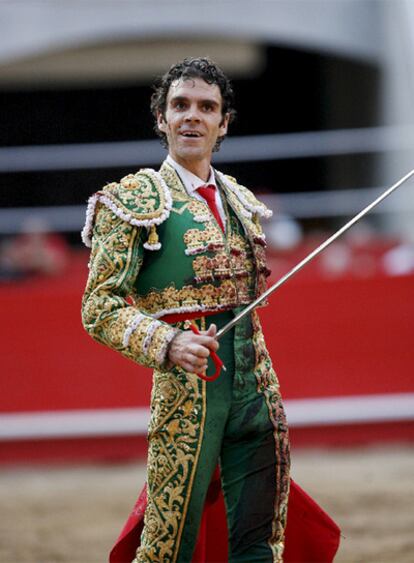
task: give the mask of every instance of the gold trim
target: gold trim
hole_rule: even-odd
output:
[[[190,197],[187,192],[184,185],[181,180],[177,172],[168,162],[164,161],[161,166],[159,171],[161,175],[167,184],[174,192],[178,192],[186,196],[186,199]],[[178,194],[174,193],[174,198],[175,200]]]
[[[178,209],[174,207],[172,207],[171,212],[173,212],[179,215],[182,215],[183,213],[187,208],[189,204],[190,203],[186,203],[183,205]]]
[[[167,212],[167,198],[171,198],[170,190],[166,184],[164,178],[158,176],[159,173],[149,169],[142,169],[134,174],[130,174],[122,179],[119,183],[113,182],[104,186],[100,193],[106,196],[115,207],[120,210],[125,216],[129,216],[138,221],[158,219]],[[131,203],[133,207],[127,207]],[[156,200],[157,196],[159,199],[158,203]],[[168,189],[168,193],[164,192]]]
[[[277,462],[276,473],[276,492],[277,492],[274,505],[274,515],[272,521],[272,535],[267,541],[268,545],[272,552],[273,563],[283,563],[283,555],[285,544],[284,540],[286,527],[286,521],[283,521],[283,516],[280,509],[283,508],[284,503],[278,496],[280,497],[282,489],[281,466],[280,460],[281,454],[281,448],[278,444],[279,440],[277,425],[277,421],[274,419],[272,405],[270,401],[270,394],[266,389],[264,392],[265,400],[268,411],[269,417],[274,428],[273,434],[275,451],[275,457]],[[286,493],[286,505],[289,493],[289,483]]]
[[[256,352],[256,364],[254,370],[257,382],[257,392],[264,395],[269,418],[273,428],[273,436],[276,467],[274,510],[272,521],[272,532],[267,542],[272,552],[273,563],[283,563],[284,542],[287,516],[287,507],[289,494],[290,452],[288,430],[283,404],[279,389],[279,383],[267,350],[257,311],[252,313],[253,335],[253,341]]]
[[[177,561],[178,552],[181,544],[181,539],[185,523],[192,490],[196,472],[197,471],[200,454],[203,441],[206,416],[206,381],[199,379],[202,387],[202,395],[203,415],[202,420],[200,423],[200,434],[198,440],[198,446],[193,467],[193,469],[188,488],[186,497],[186,501],[182,515],[181,521],[175,544],[175,551],[173,555],[173,563]]]

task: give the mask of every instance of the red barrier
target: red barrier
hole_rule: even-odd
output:
[[[269,348],[280,379],[283,394],[286,399],[386,393],[414,392],[413,368],[414,364],[413,338],[414,330],[414,276],[394,277],[379,276],[369,279],[344,279],[336,281],[314,281],[298,276],[274,295],[269,306],[260,311]],[[80,302],[87,275],[86,256],[74,257],[73,268],[64,278],[27,280],[14,285],[3,285],[0,289],[0,306],[3,313],[1,344],[2,391],[0,395],[0,409],[3,413],[144,406],[148,406],[151,383],[151,372],[92,341],[82,328],[80,318]]]

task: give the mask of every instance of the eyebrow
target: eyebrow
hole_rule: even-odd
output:
[[[209,104],[213,106],[217,106],[217,108],[220,104],[215,100],[210,98],[208,98],[204,99],[198,100],[198,103],[205,104]],[[174,96],[170,99],[170,103],[175,102],[185,102],[189,100],[189,98],[184,96]]]

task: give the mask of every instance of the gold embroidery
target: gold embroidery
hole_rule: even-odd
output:
[[[139,182],[134,174],[129,174],[120,180],[120,182],[125,188],[130,189],[135,189],[139,186]]]
[[[154,372],[154,383],[151,400],[151,417],[149,429],[148,474],[148,501],[145,517],[145,525],[140,546],[137,552],[136,562],[172,562],[176,561],[190,496],[201,448],[205,418],[205,383],[195,376],[187,375],[181,369],[171,373]]]
[[[239,276],[244,276],[243,271],[253,272],[248,266],[250,262],[254,263],[256,280],[255,286],[255,295],[257,296],[263,293],[266,289],[266,278],[269,273],[266,264],[265,248],[266,246],[264,234],[256,215],[251,215],[239,199],[226,185],[222,184],[222,188],[225,194],[225,199],[234,211],[238,219],[243,226],[248,239],[243,241],[237,238],[230,241],[232,252],[232,267],[236,268]],[[254,296],[248,288],[249,283],[242,283],[238,285],[238,291],[244,301],[247,297],[248,292],[252,298]],[[243,194],[248,201],[253,204],[259,203],[254,196],[245,188],[242,189]],[[235,229],[236,235],[231,235],[237,237],[242,235]],[[235,257],[240,256],[238,260]]]
[[[224,249],[230,254],[230,266],[224,266],[224,262],[216,269],[211,267],[212,263],[202,259],[193,261],[193,267],[195,275],[195,283],[206,283],[226,279],[231,276],[234,282],[238,304],[246,304],[249,300],[262,293],[266,290],[266,278],[269,274],[266,264],[264,235],[258,217],[258,213],[251,214],[246,208],[236,194],[219,181],[219,189],[224,192],[223,203],[226,208],[228,229],[226,245],[221,231],[214,221],[203,221],[198,228],[190,228],[183,234],[187,256],[195,256],[209,252],[221,254]],[[194,198],[189,198],[181,181],[176,172],[167,162],[161,168],[161,174],[172,190],[174,199],[188,201],[188,209],[195,217],[209,215],[207,206]],[[227,211],[227,203],[232,208],[243,227],[248,238],[239,231],[239,225],[236,229],[230,228],[229,215]],[[252,193],[242,186],[238,186],[247,202],[254,206],[261,205]],[[229,179],[235,184],[235,179]]]
[[[233,189],[232,191],[237,198],[240,202],[243,207],[249,212],[253,219],[258,215],[268,218],[272,216],[272,211],[265,205],[257,199],[253,193],[248,189],[244,186],[239,184],[235,178],[228,175],[219,175],[226,180],[224,181],[233,185]]]
[[[214,277],[213,268],[211,265],[211,259],[205,256],[200,256],[193,260],[193,268],[196,275],[194,279],[197,283],[204,282],[214,281]]]
[[[185,203],[176,214],[181,215],[186,208],[197,220],[192,228],[178,235],[183,237],[198,285],[192,279],[183,281],[186,285],[177,289],[173,284],[138,296],[134,284],[140,268],[144,263],[140,231],[117,217],[107,207],[97,218],[91,261],[91,271],[83,307],[85,326],[97,340],[118,350],[128,357],[143,364],[160,368],[155,372],[151,404],[152,411],[149,432],[149,493],[142,544],[137,553],[137,561],[176,561],[202,440],[205,411],[205,382],[180,370],[162,373],[159,356],[173,329],[164,323],[153,325],[154,319],[144,314],[160,317],[170,312],[201,311],[219,311],[249,304],[255,291],[261,291],[265,282],[264,237],[256,217],[249,217],[242,203],[231,191],[224,188],[226,197],[248,236],[246,241],[239,223],[237,229],[229,228],[225,238],[215,222],[202,220],[208,210],[204,204],[188,197],[175,171],[164,163],[161,173],[176,201]],[[158,216],[165,203],[164,194],[147,174],[127,175],[120,183],[108,186],[104,193],[127,213],[135,214],[139,195],[139,212],[149,218]],[[260,392],[264,393],[275,428],[276,452],[286,469],[288,454],[278,383],[265,347],[260,327],[257,320],[254,338],[257,357],[255,371]],[[276,554],[282,553],[288,484],[283,473],[276,507],[272,547]],[[129,335],[129,345],[124,347],[125,329],[129,326],[135,328]],[[134,317],[140,312],[145,318],[134,324]],[[126,300],[132,294],[134,299],[134,308]],[[145,340],[147,354],[142,353]]]
[[[223,236],[221,231],[214,223],[210,223],[203,229],[191,228],[184,233],[184,240],[187,250],[187,254],[194,254],[216,249],[224,248]]]
[[[164,343],[172,334],[173,330],[169,325],[159,322],[152,340],[148,340],[149,350],[144,352],[143,345],[149,326],[155,321],[150,317],[144,318],[130,334],[128,344],[124,343],[125,334],[140,311],[127,300],[130,295],[134,295],[133,284],[143,261],[137,252],[140,230],[119,219],[106,206],[101,206],[97,215],[90,264],[90,271],[82,303],[82,320],[85,328],[95,340],[116,350],[136,362],[149,367],[162,367],[164,362],[163,354]]]
[[[119,183],[111,183],[104,187],[103,192],[116,207],[127,216],[130,216],[135,219],[143,219],[148,220],[160,217],[166,208],[166,202],[164,190],[149,172],[140,171],[135,174],[130,174],[122,179]]]
[[[191,310],[201,312],[207,310],[215,309],[219,310],[233,308],[241,304],[246,304],[249,302],[241,302],[237,297],[237,292],[234,280],[223,280],[219,286],[208,284],[195,287],[191,285],[187,285],[180,289],[170,286],[163,290],[159,291],[152,291],[144,296],[134,295],[138,308],[142,311],[156,317],[161,317],[166,314],[181,311],[185,312],[190,310],[188,307],[193,307]]]
[[[253,331],[253,341],[256,353],[256,359],[255,372],[258,384],[258,392],[264,394],[270,418],[274,427],[274,434],[277,473],[275,485],[276,489],[274,511],[274,516],[272,524],[272,535],[269,541],[269,545],[272,550],[275,561],[283,561],[284,537],[287,520],[287,512],[290,481],[290,451],[287,422],[279,389],[279,383],[266,348],[257,312],[255,310],[252,315]]]
[[[213,257],[199,256],[193,260],[193,268],[196,275],[195,280],[197,282],[213,281],[215,279],[227,279],[231,278],[232,274],[230,267],[230,262],[229,258],[225,252],[217,253]]]
[[[194,198],[192,198],[188,205],[188,210],[194,215],[204,215],[209,213],[209,211],[208,206],[204,203]]]
[[[173,195],[175,200],[180,200],[180,198],[188,200],[188,195],[179,177],[174,168],[164,161],[160,169],[160,173],[169,187],[174,193]]]
[[[252,252],[248,241],[238,233],[231,233],[229,245],[230,247],[230,257],[232,270],[236,278],[242,277],[246,277],[254,273],[254,266]]]
[[[187,208],[188,207],[188,203],[186,203],[178,208],[174,207],[172,207],[171,212],[173,212],[179,215],[182,215],[183,213]]]

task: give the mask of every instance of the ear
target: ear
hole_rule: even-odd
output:
[[[229,113],[226,113],[223,118],[221,123],[220,124],[219,132],[219,136],[223,136],[227,134],[230,115]]]
[[[167,125],[163,115],[162,112],[158,112],[157,115],[157,121],[158,129],[163,132],[165,133],[166,131],[166,125]]]

